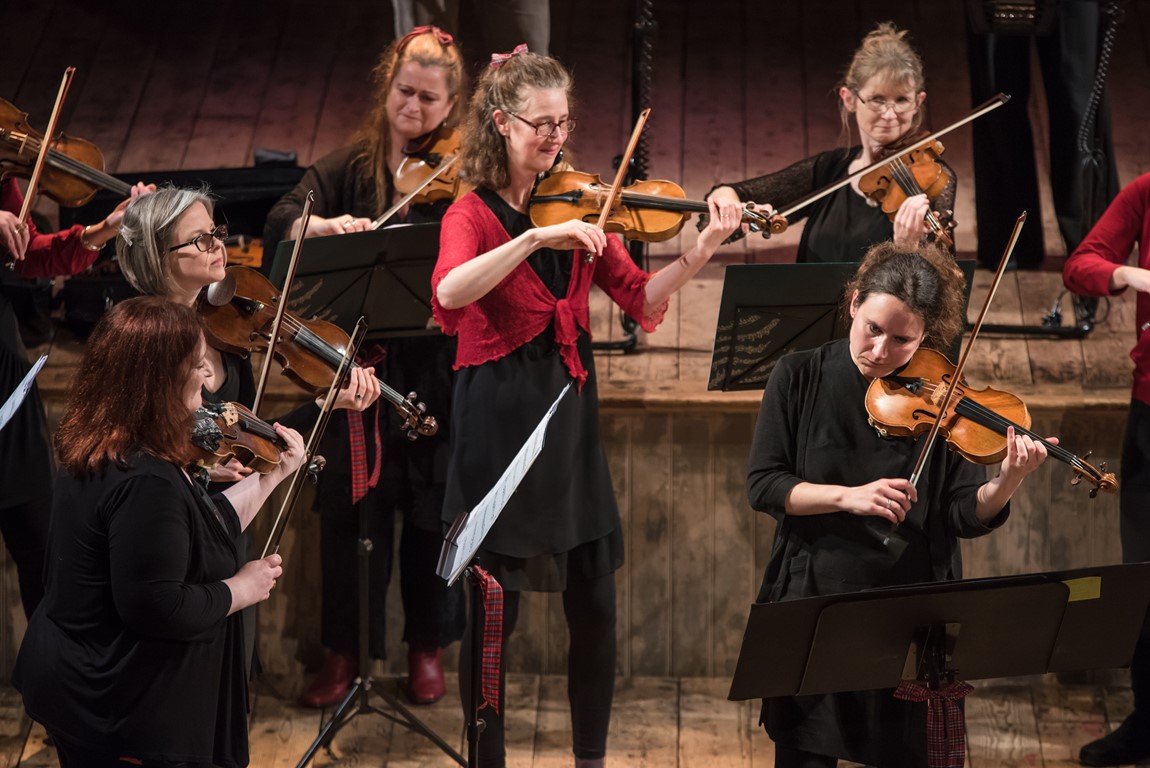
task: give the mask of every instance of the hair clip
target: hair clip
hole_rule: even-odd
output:
[[[450,46],[453,42],[453,36],[438,27],[430,25],[425,25],[414,28],[398,42],[396,49],[397,53],[401,52],[406,45],[415,37],[428,33],[433,33],[441,46]]]
[[[517,55],[524,54],[529,52],[527,45],[525,43],[521,43],[514,48],[510,53],[491,53],[491,59],[490,66],[496,68],[500,66],[508,60]]]

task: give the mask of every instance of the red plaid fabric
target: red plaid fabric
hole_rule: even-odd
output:
[[[918,682],[903,680],[894,693],[895,698],[910,701],[925,701],[927,705],[927,733],[928,765],[932,768],[963,768],[965,761],[965,736],[964,713],[957,703],[974,689],[965,682],[957,680],[941,690],[934,690]]]
[[[503,591],[501,585],[487,572],[475,564],[473,568],[482,595],[485,618],[483,632],[481,685],[483,697],[483,702],[480,707],[490,706],[495,713],[499,714],[499,691],[503,614]]]
[[[370,488],[376,487],[380,476],[382,453],[379,419],[383,418],[377,403],[362,413],[350,409],[345,411],[348,422],[348,429],[351,469],[351,502],[356,503],[362,499]],[[359,363],[367,368],[376,365],[386,359],[386,349],[378,344],[359,356]],[[365,415],[371,419],[375,452],[373,465],[369,471],[367,464],[367,456],[363,422]]]

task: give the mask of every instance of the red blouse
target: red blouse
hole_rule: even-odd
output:
[[[618,238],[609,235],[604,254],[587,263],[584,250],[573,250],[575,262],[566,296],[557,300],[526,261],[521,263],[485,296],[459,309],[449,310],[440,305],[435,295],[439,284],[451,270],[469,260],[509,242],[511,238],[491,209],[474,193],[470,193],[451,206],[443,217],[439,256],[432,278],[433,315],[446,334],[458,336],[455,370],[503,358],[544,331],[554,320],[555,336],[566,368],[581,388],[588,375],[579,358],[576,345],[580,329],[590,332],[588,298],[592,281],[648,332],[653,331],[663,319],[668,301],[645,314],[645,288],[652,275],[636,266]]]
[[[1128,263],[1135,243],[1138,247],[1135,266],[1150,270],[1150,173],[1140,176],[1123,188],[1085,238],[1068,258],[1063,269],[1064,284],[1071,290],[1084,295],[1101,297],[1122,292],[1110,290],[1109,280],[1117,268]],[[1150,294],[1138,292],[1136,299],[1136,342],[1130,354],[1135,366],[1132,396],[1150,406]]]
[[[24,277],[35,278],[74,274],[90,266],[100,253],[86,249],[81,243],[84,226],[78,225],[50,234],[40,234],[29,216],[28,223],[31,235],[29,245],[23,259],[16,261],[15,272]],[[8,179],[0,183],[0,209],[18,215],[22,207],[24,198],[14,179]]]

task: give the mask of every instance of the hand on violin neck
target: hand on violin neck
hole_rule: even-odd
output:
[[[894,234],[893,239],[898,248],[912,249],[918,246],[922,238],[931,229],[925,220],[930,210],[930,202],[925,194],[918,194],[906,198],[900,206],[893,221]]]
[[[273,481],[278,484],[281,480],[294,474],[302,465],[306,458],[306,447],[304,439],[298,431],[275,423],[273,426],[277,434],[288,447],[281,452],[279,466],[269,476],[279,472],[279,479],[272,477]]]
[[[996,476],[979,488],[977,496],[978,502],[976,513],[979,519],[986,522],[994,518],[1007,503],[1026,477],[1043,464],[1049,454],[1046,445],[1026,435],[1016,433],[1013,426],[1009,426],[1006,431],[1007,453]],[[1056,437],[1044,438],[1050,444],[1057,445],[1059,441]]]
[[[744,204],[736,198],[732,200],[726,194],[717,196],[713,195],[707,199],[709,217],[707,225],[700,233],[696,248],[702,255],[703,262],[710,259],[716,249],[732,234],[741,228],[746,232],[746,225],[742,224],[743,218]]]
[[[352,369],[349,373],[347,386],[337,392],[334,409],[344,409],[362,412],[372,405],[378,398],[381,392],[379,380],[374,375],[375,371],[374,367],[363,368],[357,367]],[[323,398],[318,398],[317,402],[322,408]]]

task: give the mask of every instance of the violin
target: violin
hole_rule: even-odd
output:
[[[39,190],[61,206],[76,207],[87,204],[100,188],[111,190],[124,197],[131,195],[131,185],[103,172],[104,160],[100,149],[91,142],[60,133],[51,142],[39,182]],[[0,179],[13,176],[30,179],[44,136],[29,126],[27,114],[5,100],[0,99]]]
[[[205,467],[224,464],[233,459],[261,474],[265,474],[279,466],[281,452],[287,449],[287,443],[276,432],[272,425],[260,419],[242,404],[229,402],[206,404],[196,412],[196,426],[191,440],[202,453],[197,463]]]
[[[246,356],[252,351],[267,347],[281,293],[259,272],[239,266],[228,268],[224,279],[209,286],[199,303],[208,343],[218,349]],[[332,323],[317,319],[304,320],[286,311],[274,354],[287,376],[299,386],[316,394],[326,393],[341,362],[350,340],[344,331]],[[378,378],[382,397],[391,403],[401,418],[409,439],[437,434],[438,425],[434,417],[426,415],[426,405],[415,402],[416,394],[411,392],[406,398]]]
[[[434,131],[411,141],[402,150],[405,157],[393,175],[393,182],[396,192],[403,196],[419,191],[407,202],[415,204],[433,203],[442,200],[455,200],[465,192],[458,164],[453,162],[449,168],[437,173],[443,164],[458,156],[460,149],[460,134],[455,130],[442,126]]]
[[[621,233],[628,239],[650,242],[662,242],[677,235],[692,213],[706,213],[709,209],[706,201],[688,200],[683,189],[673,182],[660,180],[641,180],[622,188],[616,203],[610,210],[603,226],[604,231]],[[561,171],[552,174],[540,182],[529,202],[531,222],[538,228],[574,219],[596,224],[611,189],[598,175],[576,171]],[[767,216],[745,206],[741,218],[752,230],[777,234],[786,230],[786,219],[778,215]]]
[[[1049,455],[1069,465],[1076,474],[1070,484],[1076,485],[1085,477],[1093,487],[1089,495],[1094,498],[1099,491],[1115,492],[1119,486],[1115,474],[1107,472],[1105,462],[1099,469],[1059,445],[1048,442],[1030,430],[1031,418],[1025,403],[1011,393],[990,388],[974,389],[964,380],[958,381],[947,412],[939,420],[939,404],[957,369],[943,354],[929,348],[920,348],[904,368],[886,377],[875,379],[868,388],[865,401],[869,421],[883,436],[918,437],[932,429],[935,421],[939,421],[938,433],[943,436],[950,447],[972,462],[985,465],[1001,461],[1008,451],[1005,436],[1008,427],[1045,445]]]
[[[951,177],[939,159],[945,148],[936,137],[873,169],[858,179],[859,190],[867,197],[869,203],[879,208],[893,221],[901,205],[909,197],[924,193],[932,204],[949,184]],[[924,218],[938,242],[953,250],[953,211],[946,211],[940,216],[929,210]],[[921,133],[913,136],[907,136],[886,148],[880,161],[888,155],[922,141],[927,134]]]

